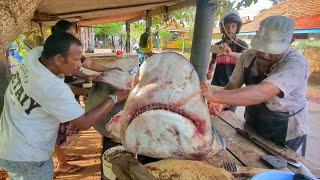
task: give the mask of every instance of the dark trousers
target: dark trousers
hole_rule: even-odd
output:
[[[304,136],[297,137],[297,138],[286,141],[285,144],[287,146],[291,149],[294,149],[292,150],[297,151],[301,145],[301,156],[305,157],[306,150],[307,136],[308,135],[302,135]]]

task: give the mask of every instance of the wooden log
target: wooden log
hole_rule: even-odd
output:
[[[155,180],[155,177],[149,172],[147,168],[142,165],[136,158],[135,160],[134,154],[125,150],[126,149],[122,146],[117,146],[107,150],[103,155],[102,162],[103,160],[103,174],[109,179],[131,180]]]
[[[136,159],[133,156],[127,155],[123,156],[121,156],[112,160],[112,170],[116,175],[118,179],[125,180],[155,180],[156,178],[148,171],[146,167],[145,167]]]

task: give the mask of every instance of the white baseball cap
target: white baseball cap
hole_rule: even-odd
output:
[[[286,51],[290,45],[293,35],[295,27],[295,25],[294,20],[285,16],[277,15],[279,16],[272,16],[268,17],[261,21],[259,29],[257,33],[253,38],[251,42],[251,47],[255,50],[266,53],[273,54],[280,54]]]

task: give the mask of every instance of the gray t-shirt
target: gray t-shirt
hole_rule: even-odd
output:
[[[289,118],[288,130],[286,140],[289,140],[308,133],[308,128],[307,105],[306,93],[308,76],[309,76],[308,62],[305,58],[294,50],[289,48],[286,54],[283,59],[276,63],[271,66],[270,72],[267,76],[267,78],[263,80],[271,83],[278,87],[282,91],[284,96],[281,98],[276,96],[267,101],[266,102],[267,108],[272,111],[289,112],[289,114],[293,114],[299,110],[304,107],[304,109],[299,113]],[[255,55],[255,50],[249,50],[244,52],[237,63],[234,71],[230,79],[230,83],[236,84],[240,86],[244,85],[244,68],[249,66],[254,59]],[[254,62],[250,72],[254,75],[258,75],[258,69],[257,62]]]

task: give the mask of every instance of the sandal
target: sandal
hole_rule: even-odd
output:
[[[72,165],[70,164],[69,168],[65,171],[60,170],[56,170],[55,173],[59,174],[64,173],[73,173],[78,172],[83,169],[83,167],[76,165]]]
[[[75,161],[80,159],[83,157],[80,155],[73,154],[70,154],[66,155],[66,156],[65,160],[68,161]]]

